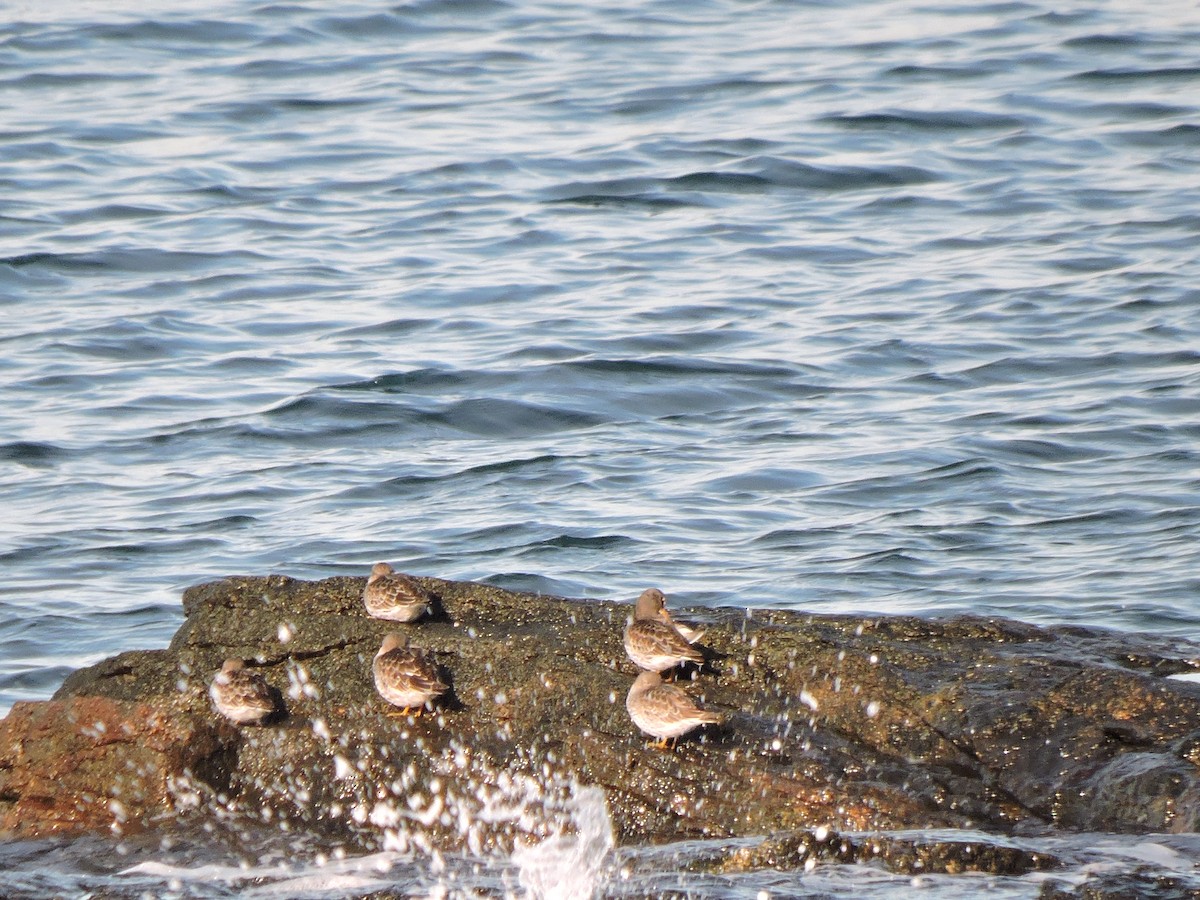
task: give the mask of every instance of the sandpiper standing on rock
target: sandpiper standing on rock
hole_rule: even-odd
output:
[[[363,601],[368,613],[373,617],[406,623],[415,621],[429,609],[431,601],[429,593],[412,577],[395,571],[392,566],[384,562],[374,564],[363,593]]]
[[[723,718],[720,714],[700,708],[682,688],[665,683],[657,672],[645,671],[638,676],[627,695],[626,706],[631,719],[640,730],[657,739],[657,747],[666,748],[668,739],[677,738],[704,724],[723,722]]]
[[[704,656],[692,646],[671,620],[665,609],[665,596],[660,590],[652,588],[643,592],[636,601],[634,619],[624,630],[624,645],[630,659],[641,669],[654,672],[665,672],[684,662],[692,662],[703,666]]]
[[[234,722],[240,724],[260,724],[276,710],[275,701],[269,688],[261,676],[245,668],[244,661],[240,659],[227,659],[212,680],[209,691],[210,696],[217,711]]]
[[[394,715],[407,715],[412,711],[419,716],[424,708],[448,689],[447,685],[441,681],[435,664],[422,649],[409,647],[407,638],[395,633],[390,633],[385,637],[373,663],[373,674],[376,687],[382,698],[402,711]]]

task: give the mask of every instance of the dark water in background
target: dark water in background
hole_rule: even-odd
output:
[[[0,5],[0,476],[6,513],[0,526],[0,714],[18,699],[48,697],[69,669],[124,649],[164,645],[179,623],[182,587],[231,573],[362,574],[379,558],[414,572],[580,596],[628,597],[657,584],[679,605],[734,604],[935,614],[961,610],[1193,635],[1200,627],[1200,11],[1192,4],[692,2],[564,4],[433,0],[409,5],[61,3]]]

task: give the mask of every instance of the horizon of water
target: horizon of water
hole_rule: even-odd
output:
[[[441,0],[389,5],[244,2],[175,5],[54,1],[0,4],[0,468],[7,513],[0,522],[0,716],[16,701],[47,699],[71,670],[124,650],[165,646],[182,621],[181,590],[227,574],[362,575],[381,558],[414,573],[580,597],[630,599],[652,584],[676,607],[725,605],[837,612],[994,615],[1183,636],[1200,634],[1200,260],[1200,12],[1192,5],[862,2],[846,6],[791,0],[560,4]],[[67,844],[61,884],[90,885],[83,845]],[[814,891],[887,894],[865,874]],[[769,889],[750,876],[710,894],[732,897]]]

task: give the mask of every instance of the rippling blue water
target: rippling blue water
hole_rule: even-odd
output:
[[[203,5],[61,2],[4,5],[0,32],[0,475],[7,512],[0,527],[0,713],[18,699],[47,697],[71,668],[126,648],[164,645],[181,620],[180,589],[226,573],[362,574],[379,558],[414,572],[578,595],[625,598],[658,584],[680,605],[747,604],[822,610],[976,612],[1192,634],[1200,627],[1200,105],[1200,13],[1193,4],[882,3],[750,2],[547,4],[462,0],[401,5],[223,2]]]

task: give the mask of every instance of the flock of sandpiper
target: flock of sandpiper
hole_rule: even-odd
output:
[[[641,671],[627,694],[626,707],[632,722],[643,732],[657,739],[660,747],[702,725],[722,722],[720,714],[699,707],[683,689],[664,681],[662,675],[687,662],[702,666],[706,658],[692,645],[704,634],[674,621],[666,609],[664,593],[654,588],[644,591],[636,601],[633,621],[624,629],[624,645],[630,659]],[[397,710],[394,715],[417,715],[433,706],[447,689],[432,658],[397,632],[387,634],[371,666],[375,685],[380,697]],[[242,659],[228,659],[212,680],[209,693],[217,711],[237,724],[260,724],[271,719],[277,711],[275,696],[262,677],[246,668]],[[414,579],[381,562],[373,567],[362,598],[369,616],[404,623],[415,622],[428,612],[433,597]]]

